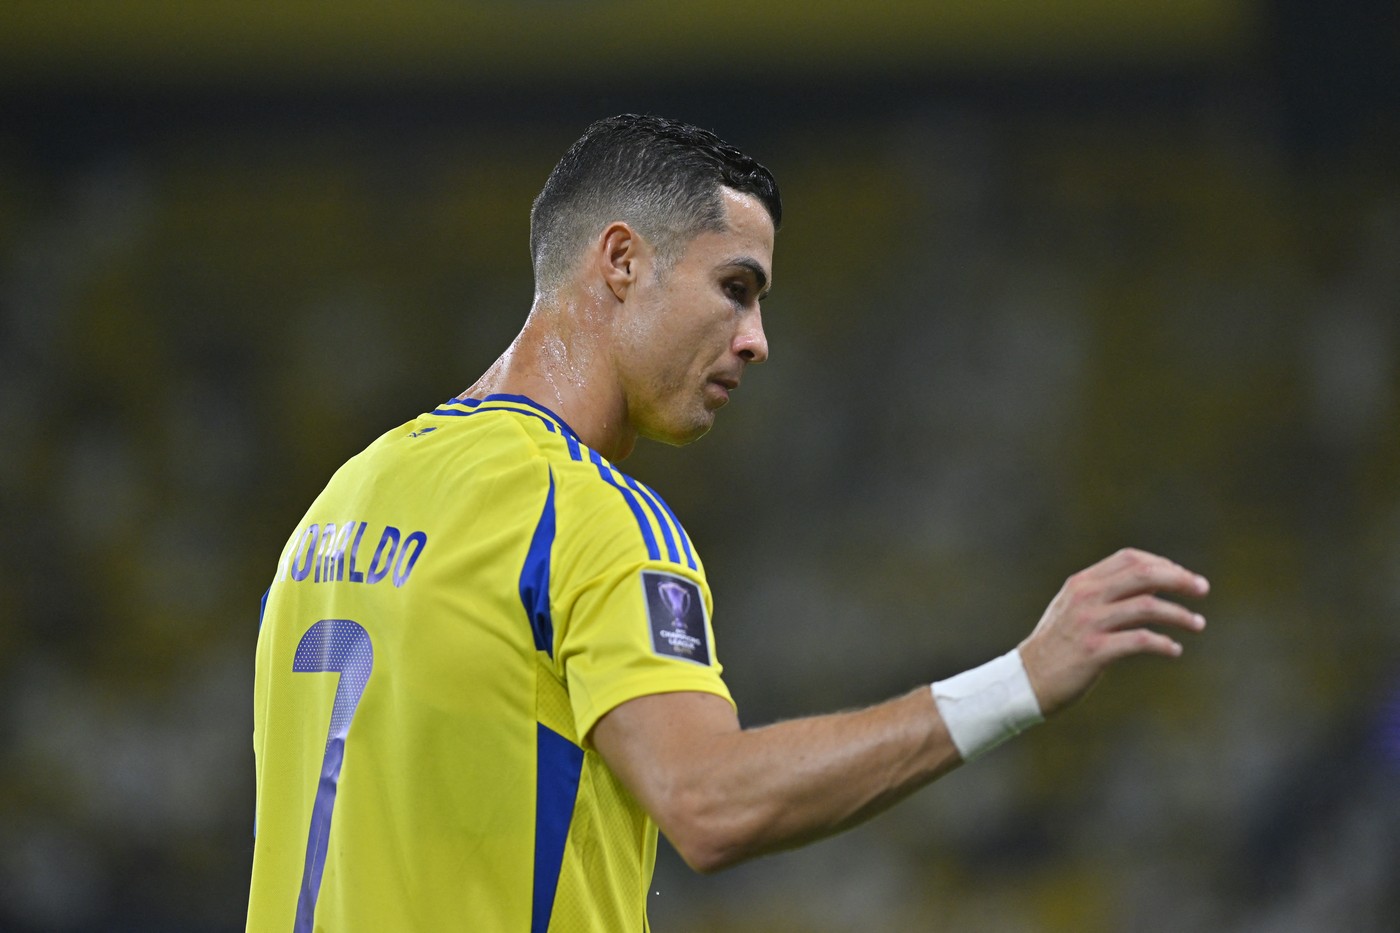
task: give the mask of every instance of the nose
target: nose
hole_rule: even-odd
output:
[[[743,316],[734,343],[734,350],[737,355],[748,363],[763,363],[768,357],[768,342],[763,328],[760,311],[756,308]]]

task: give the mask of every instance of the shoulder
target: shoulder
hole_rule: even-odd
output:
[[[575,432],[555,413],[524,396],[493,395],[481,400],[451,400],[433,411],[430,418],[450,431],[453,424],[474,425],[476,437],[466,447],[475,448],[467,459],[479,466],[485,447],[500,448],[505,459],[530,461],[532,473],[542,480],[547,470],[551,507],[558,529],[557,547],[580,550],[584,565],[624,561],[669,563],[698,574],[704,573],[697,552],[677,515],[654,489],[630,476],[580,440]]]
[[[615,535],[641,560],[679,565],[695,572],[701,572],[701,564],[694,545],[677,515],[654,489],[624,472],[601,455],[581,444],[568,446],[570,460],[557,466],[562,521],[566,513],[576,525],[579,533],[594,537],[603,533]]]

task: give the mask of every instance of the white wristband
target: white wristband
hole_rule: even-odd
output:
[[[965,761],[970,761],[1031,726],[1043,721],[1043,716],[1018,651],[1014,650],[985,664],[931,685],[932,694],[952,740]]]

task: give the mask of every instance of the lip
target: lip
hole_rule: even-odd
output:
[[[728,402],[730,392],[738,387],[738,380],[718,378],[713,378],[709,380],[708,385],[713,386],[718,392],[720,399],[724,402]]]

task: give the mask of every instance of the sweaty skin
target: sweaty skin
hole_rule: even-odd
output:
[[[660,270],[653,247],[625,222],[608,223],[581,259],[574,279],[553,293],[538,294],[521,333],[496,363],[461,398],[480,398],[493,393],[510,393],[554,401],[555,409],[589,446],[616,463],[630,454],[638,435],[678,445],[694,440],[712,427],[716,412],[738,387],[747,364],[765,361],[769,352],[759,305],[771,282],[774,226],[762,203],[750,195],[722,189],[727,228],[696,235],[669,269]]]

